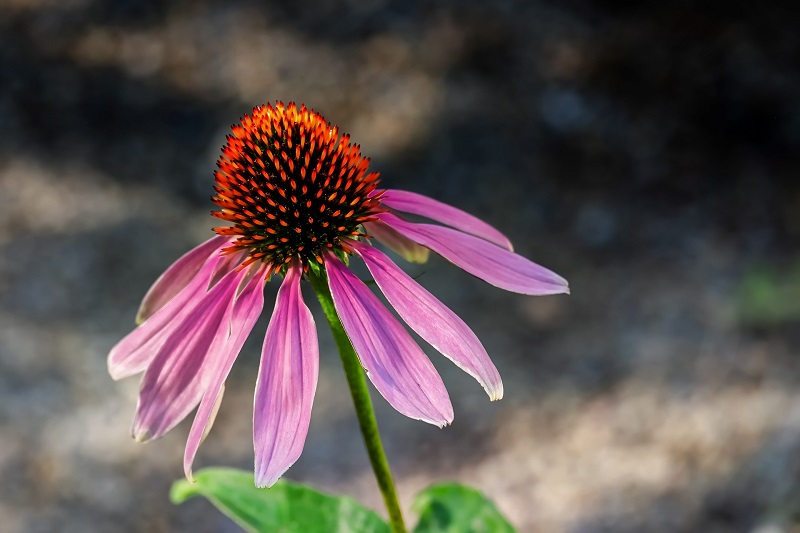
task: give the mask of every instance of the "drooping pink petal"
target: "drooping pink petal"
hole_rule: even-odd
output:
[[[132,433],[135,439],[142,442],[160,437],[182,420],[199,402],[215,370],[214,365],[203,364],[209,359],[210,349],[219,335],[225,338],[229,335],[230,326],[225,319],[227,309],[235,296],[238,285],[247,272],[243,269],[231,271],[201,299],[170,333],[147,369],[142,380]]]
[[[240,266],[247,256],[248,252],[244,250],[240,250],[235,252],[222,254],[221,258],[209,281],[208,287],[210,288],[217,284],[228,272]]]
[[[378,214],[379,219],[405,236],[429,248],[464,270],[493,285],[516,293],[536,295],[570,293],[567,281],[557,274],[521,256],[488,243],[482,239],[449,228],[428,224],[419,224],[407,222],[390,213]]]
[[[184,455],[184,471],[187,479],[192,480],[192,465],[198,449],[209,430],[221,401],[225,382],[236,359],[263,309],[264,301],[264,287],[266,280],[263,268],[259,268],[250,280],[245,279],[242,283],[246,283],[241,292],[229,305],[222,325],[230,330],[227,335],[218,334],[209,350],[209,354],[204,364],[208,366],[209,381],[206,387],[189,433]]]
[[[401,325],[357,276],[332,254],[328,253],[325,258],[325,265],[329,280],[329,285],[337,313],[349,338],[368,376],[381,395],[399,412],[409,417],[427,422],[441,427],[452,422],[453,412],[449,397],[440,376],[426,355]]]
[[[413,263],[422,264],[427,263],[429,256],[429,249],[407,238],[381,222],[370,222],[364,224],[365,229],[368,234],[376,238],[406,260]]]
[[[186,287],[199,271],[212,253],[217,252],[228,242],[229,238],[221,236],[215,236],[183,255],[166,270],[159,277],[145,294],[136,317],[136,323],[141,324],[167,303],[173,297]]]
[[[183,289],[147,320],[131,332],[112,348],[108,357],[108,370],[113,379],[118,380],[144,371],[150,363],[173,329],[182,322],[183,318],[194,309],[206,294],[210,280],[223,258],[218,255],[211,255],[196,276]]]
[[[202,429],[202,434],[199,441],[198,446],[206,439],[212,428],[217,416],[223,400],[225,389],[225,384],[223,383],[219,390],[208,415],[205,418],[205,425]],[[191,456],[188,465],[189,469],[187,479],[193,482],[192,470],[191,470],[195,455],[196,457],[197,447],[191,452]],[[186,474],[186,452],[185,454],[184,470]],[[194,424],[197,419],[192,421],[194,426]],[[198,407],[198,413],[200,408]]]
[[[309,426],[313,401],[317,385],[319,366],[319,353],[317,333],[313,317],[303,300],[300,288],[302,268],[298,261],[291,265],[279,290],[274,311],[269,324],[264,342],[255,395],[253,420],[254,424],[255,484],[259,487],[268,487],[274,484],[299,457],[303,449]]]
[[[500,375],[477,337],[464,321],[396,265],[383,253],[371,246],[360,242],[354,242],[352,246],[365,262],[372,276],[388,301],[406,323],[423,339],[473,377],[483,386],[492,401],[501,399],[503,395],[503,387]]]
[[[386,190],[381,199],[381,203],[393,209],[422,216],[452,227],[466,233],[479,237],[513,252],[513,247],[509,239],[498,230],[484,221],[457,208],[439,201],[417,193],[399,190]]]

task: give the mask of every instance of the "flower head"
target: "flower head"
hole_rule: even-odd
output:
[[[218,234],[238,237],[228,251],[247,250],[249,257],[246,262],[260,260],[281,273],[292,260],[297,259],[304,265],[311,259],[323,265],[323,253],[328,250],[347,250],[347,241],[366,236],[361,230],[363,223],[376,220],[376,215],[382,211],[376,190],[379,173],[368,173],[369,159],[362,156],[357,145],[350,143],[348,135],[339,136],[338,130],[313,111],[291,104],[286,107],[279,105],[257,108],[238,125],[234,127],[218,163],[214,201],[221,209],[212,215],[234,224],[230,227],[214,228]]]
[[[500,288],[524,294],[552,294],[569,292],[567,282],[556,274],[514,253],[509,240],[492,226],[456,208],[412,192],[379,188],[378,173],[368,171],[369,161],[349,138],[305,106],[275,104],[256,108],[232,130],[217,165],[214,202],[221,208],[212,215],[233,225],[215,228],[217,235],[185,254],[164,272],[145,295],[136,320],[141,324],[113,348],[108,359],[110,373],[116,380],[144,371],[133,429],[134,437],[141,442],[162,436],[197,407],[184,456],[184,471],[191,480],[191,467],[199,445],[212,424],[230,369],[264,307],[264,284],[276,273],[283,277],[263,345],[254,401],[255,482],[260,486],[271,485],[298,459],[306,439],[318,376],[319,358],[316,326],[300,290],[301,279],[311,274],[326,277],[337,314],[368,376],[381,395],[401,414],[441,426],[453,421],[453,410],[442,380],[421,348],[374,294],[347,266],[348,256],[362,259],[383,295],[407,325],[429,344],[475,378],[494,401],[504,395],[500,376],[477,337],[462,320],[373,245],[376,239],[411,261],[424,262],[430,249],[468,272]],[[400,212],[425,217],[440,224],[405,221]]]

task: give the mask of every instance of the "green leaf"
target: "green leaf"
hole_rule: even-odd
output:
[[[758,327],[773,327],[800,321],[800,264],[796,264],[791,268],[760,267],[752,269],[746,273],[741,281],[738,292],[737,310],[740,318],[745,324]]]
[[[515,533],[514,529],[497,510],[493,503],[477,490],[455,483],[445,483],[432,486],[418,495],[412,508],[421,516],[413,533]]]
[[[225,515],[249,532],[294,533],[389,533],[389,527],[377,514],[348,497],[337,497],[321,493],[307,486],[281,481],[268,489],[259,489],[255,487],[252,473],[227,468],[208,468],[195,473],[195,484],[181,479],[173,484],[170,495],[172,502],[178,504],[196,496],[204,496]]]

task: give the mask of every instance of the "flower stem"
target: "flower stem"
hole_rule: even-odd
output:
[[[323,271],[318,275],[309,270],[308,275],[327,318],[339,351],[350,390],[360,428],[370,461],[390,517],[390,525],[392,533],[406,533],[406,530],[389,465],[382,443],[364,372],[357,356],[345,332],[334,307],[332,297]]]

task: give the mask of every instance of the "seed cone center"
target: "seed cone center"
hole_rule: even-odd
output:
[[[347,239],[362,236],[361,225],[380,213],[379,194],[375,194],[379,173],[367,173],[370,159],[362,156],[359,145],[352,144],[348,135],[339,135],[339,130],[314,111],[291,103],[287,106],[279,103],[258,107],[233,127],[217,163],[215,194],[212,200],[222,209],[211,213],[218,218],[231,222],[232,226],[213,228],[220,235],[239,236],[229,251],[246,250],[250,253],[247,263],[258,260],[269,263],[277,271],[297,257],[305,264],[312,259],[322,264],[322,252],[327,249],[348,252]]]

